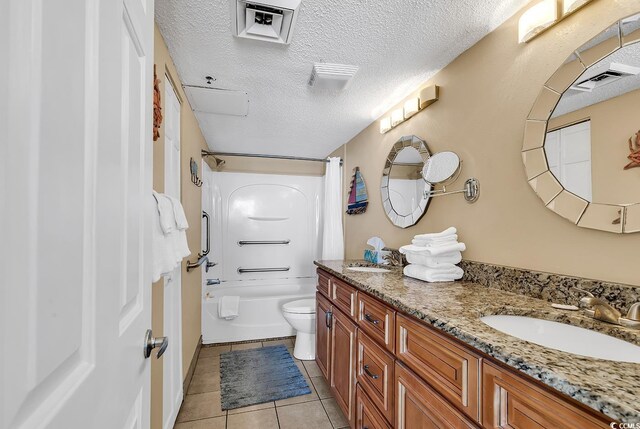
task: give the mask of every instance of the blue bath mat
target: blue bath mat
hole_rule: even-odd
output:
[[[222,411],[299,396],[312,393],[304,377],[295,363],[290,353],[284,345],[227,352],[220,354],[221,392]]]

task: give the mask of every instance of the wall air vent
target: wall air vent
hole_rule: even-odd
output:
[[[619,63],[611,63],[610,68],[603,72],[597,74],[579,82],[570,87],[571,89],[584,92],[591,92],[595,89],[614,82],[627,76],[634,76],[640,74],[640,68]]]
[[[298,15],[301,0],[270,0],[262,1],[236,0],[235,17],[235,36],[240,37],[284,44],[289,44],[292,38],[294,26]]]
[[[339,64],[320,63],[316,63],[313,67],[312,73],[309,81],[309,85],[315,88],[321,89],[338,90],[344,90],[349,84],[360,67],[356,66]]]

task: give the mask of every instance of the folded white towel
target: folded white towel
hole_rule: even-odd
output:
[[[239,304],[240,296],[224,296],[219,299],[218,305],[218,309],[219,317],[227,320],[231,320],[239,316]]]
[[[176,225],[179,230],[184,230],[189,227],[185,213],[181,202],[177,199],[171,196],[167,196],[170,200],[172,204],[173,211]]]
[[[442,238],[456,234],[457,234],[457,229],[454,227],[450,227],[439,233],[431,233],[415,235],[413,239],[420,240],[428,240]]]
[[[168,234],[176,229],[176,225],[174,212],[173,205],[170,199],[166,195],[153,191],[154,198],[156,199],[157,205],[157,209],[159,213],[160,219],[160,225],[162,230],[164,234]]]
[[[448,264],[455,264],[459,263],[462,259],[461,252],[457,251],[455,252],[447,253],[436,256],[432,256],[428,254],[421,253],[407,252],[406,257],[407,261],[411,264],[415,264],[422,265],[433,268],[438,268]]]
[[[420,239],[414,238],[411,243],[418,246],[425,246],[425,247],[449,244],[457,242],[458,238],[457,233],[452,235],[440,238],[428,239]]]
[[[464,243],[457,243],[456,243],[440,245],[441,246],[423,247],[425,246],[407,245],[403,246],[398,250],[402,253],[405,254],[409,252],[424,254],[431,256],[436,256],[450,253],[455,252],[461,252],[466,250],[466,247]]]
[[[461,268],[454,265],[451,267],[443,269],[431,268],[424,266],[411,264],[404,267],[403,272],[406,276],[429,282],[450,282],[462,278],[464,272]]]

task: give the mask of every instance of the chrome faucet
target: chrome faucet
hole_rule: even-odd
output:
[[[207,286],[214,285],[219,285],[221,283],[219,279],[207,279],[206,284]]]

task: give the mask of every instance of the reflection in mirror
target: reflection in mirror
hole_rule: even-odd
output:
[[[421,218],[425,211],[430,198],[428,194],[431,189],[431,185],[424,181],[421,174],[425,161],[429,159],[430,155],[425,142],[415,136],[404,136],[394,144],[387,158],[383,172],[381,187],[382,201],[385,212],[393,224],[399,227],[406,228],[412,226]]]
[[[638,174],[624,170],[629,152],[627,141],[640,127],[640,44],[634,42],[604,57],[585,70],[563,94],[548,123],[547,132],[544,146],[549,168],[564,188],[589,202],[608,204],[632,204],[638,201],[637,186],[629,186],[631,180],[639,181]],[[583,46],[578,52],[608,51],[609,40],[617,41],[617,24]],[[632,21],[628,25],[636,25],[638,21]]]
[[[401,150],[396,157],[390,170],[389,183],[389,198],[392,206],[397,213],[402,216],[407,216],[413,213],[418,207],[424,193],[426,184],[421,175],[423,164],[421,156],[415,148],[411,147],[406,147]]]

